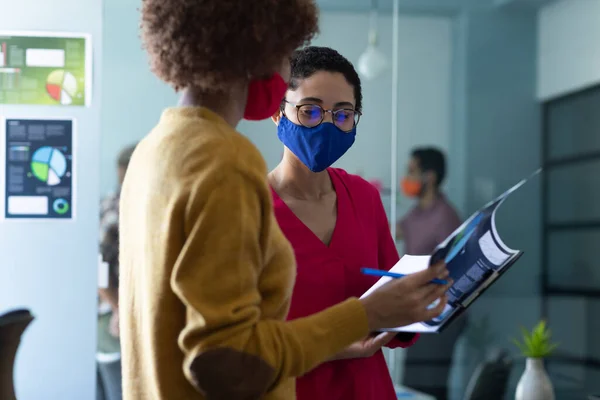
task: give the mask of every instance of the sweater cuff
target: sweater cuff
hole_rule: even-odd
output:
[[[366,311],[360,300],[356,298],[351,298],[329,309],[328,322],[331,327],[336,331],[337,340],[342,342],[353,343],[369,335],[369,326]]]

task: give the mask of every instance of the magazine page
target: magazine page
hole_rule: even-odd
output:
[[[444,260],[450,275],[454,283],[447,292],[448,303],[441,315],[433,320],[394,329],[391,331],[426,332],[435,332],[461,308],[466,308],[474,298],[473,296],[478,290],[494,281],[500,271],[516,257],[520,255],[520,251],[511,249],[502,241],[497,231],[495,221],[496,211],[509,195],[519,188],[532,177],[538,174],[539,170],[530,177],[521,181],[476,212],[468,219],[442,243],[438,246],[431,256],[404,256],[400,261],[391,271],[406,274],[414,273],[438,262]],[[375,288],[371,288],[364,296],[370,294]]]

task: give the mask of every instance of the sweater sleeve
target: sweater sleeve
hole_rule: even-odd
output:
[[[215,185],[192,188],[186,212],[186,239],[171,276],[172,289],[186,307],[186,324],[179,338],[179,345],[184,354],[184,371],[188,380],[207,398],[218,399],[259,398],[284,380],[303,375],[323,361],[368,334],[368,322],[363,306],[357,299],[352,299],[314,315],[289,322],[262,318],[261,311],[263,297],[271,294],[261,293],[259,286],[263,281],[291,275],[279,275],[278,269],[295,267],[282,265],[264,272],[264,264],[273,254],[273,242],[284,239],[272,215],[271,199],[267,187],[259,187],[240,172],[225,173],[220,183]],[[284,278],[281,283],[281,291],[289,290],[292,282],[286,282]],[[269,290],[276,290],[271,283]]]
[[[378,241],[379,269],[388,271],[399,261],[399,257],[395,242],[392,236],[389,228],[387,216],[380,197],[378,193],[375,193],[375,207],[378,236]],[[411,346],[419,339],[419,334],[402,332],[397,335],[393,340],[388,343],[386,347],[391,348],[406,348]]]

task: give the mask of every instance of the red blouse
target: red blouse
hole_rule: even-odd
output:
[[[400,259],[390,232],[387,218],[378,192],[372,185],[360,177],[335,168],[329,168],[328,171],[337,195],[337,220],[329,246],[325,245],[311,230],[300,221],[280,197],[272,190],[275,214],[281,228],[294,249],[297,262],[297,276],[288,319],[294,319],[310,315],[337,304],[350,297],[360,297],[378,278],[363,275],[359,270],[364,267],[388,270]],[[373,357],[326,362],[297,381],[297,400],[393,400],[397,398],[383,354],[380,350]],[[418,334],[405,343],[395,338],[388,347],[408,347],[416,341]]]

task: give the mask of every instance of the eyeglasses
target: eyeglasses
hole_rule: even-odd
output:
[[[296,108],[298,122],[303,126],[309,128],[313,128],[320,125],[323,121],[326,113],[331,113],[333,124],[341,130],[345,132],[351,132],[358,124],[362,113],[356,110],[348,108],[332,110],[327,110],[316,104],[295,104],[284,100],[285,103],[289,104]]]

